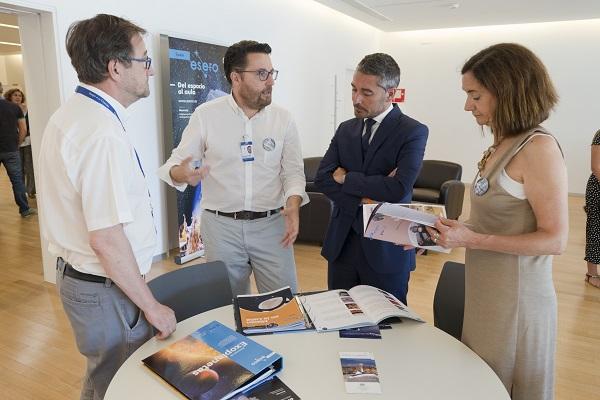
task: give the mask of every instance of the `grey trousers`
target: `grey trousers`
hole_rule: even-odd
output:
[[[140,346],[152,337],[152,328],[139,308],[110,280],[105,283],[88,282],[72,278],[64,275],[64,263],[60,258],[57,262],[57,284],[64,310],[70,321],[80,353],[87,358],[87,369],[82,385],[81,400],[102,400],[111,380],[125,360]]]
[[[219,216],[203,210],[201,218],[201,233],[204,244],[207,261],[223,261],[227,268],[233,295],[248,294],[251,290],[249,276],[254,273],[258,291],[263,292],[271,291],[286,286],[290,286],[293,293],[297,291],[297,284],[295,260],[292,246],[285,248],[280,243],[284,235],[285,229],[284,217],[279,213],[267,217],[254,220],[235,220],[229,217]]]

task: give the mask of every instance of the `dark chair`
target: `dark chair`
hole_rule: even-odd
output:
[[[298,240],[305,242],[316,242],[322,246],[331,215],[332,209],[331,201],[322,193],[317,188],[314,182],[322,157],[311,157],[304,159],[304,171],[306,179],[306,191],[310,201],[309,203],[300,208],[300,215]]]
[[[444,265],[438,281],[434,297],[433,307],[434,321],[434,326],[453,336],[459,340],[461,339],[464,314],[465,290],[465,264],[447,261]]]
[[[461,216],[465,189],[465,184],[461,182],[462,170],[461,165],[452,162],[435,160],[424,160],[422,166],[421,170],[414,185],[412,198],[413,202],[418,202],[440,204],[445,205],[447,217],[456,220]]]
[[[180,268],[157,277],[148,283],[150,290],[159,302],[173,309],[178,322],[200,313],[232,303],[233,297],[225,264],[221,261],[214,261]]]

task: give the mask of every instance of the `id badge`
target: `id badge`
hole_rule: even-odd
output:
[[[253,161],[254,160],[253,147],[253,142],[251,141],[242,141],[240,144],[242,161],[245,162]]]

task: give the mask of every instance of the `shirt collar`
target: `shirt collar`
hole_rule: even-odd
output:
[[[383,120],[389,113],[393,108],[393,104],[390,104],[388,108],[383,112],[376,116],[371,118],[371,119],[375,120],[377,124],[381,124],[381,123]],[[366,123],[366,119],[364,119],[365,121]]]
[[[116,111],[118,116],[121,121],[126,121],[129,117],[130,114],[124,106],[119,102],[111,96],[97,87],[80,82],[79,85],[95,93],[105,99],[114,109]]]

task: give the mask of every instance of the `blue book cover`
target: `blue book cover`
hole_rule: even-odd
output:
[[[280,355],[223,325],[217,321],[213,321],[184,338],[172,344],[143,360],[143,363],[191,400],[217,400],[230,398],[239,392],[258,384],[280,370],[282,366],[282,360]]]

